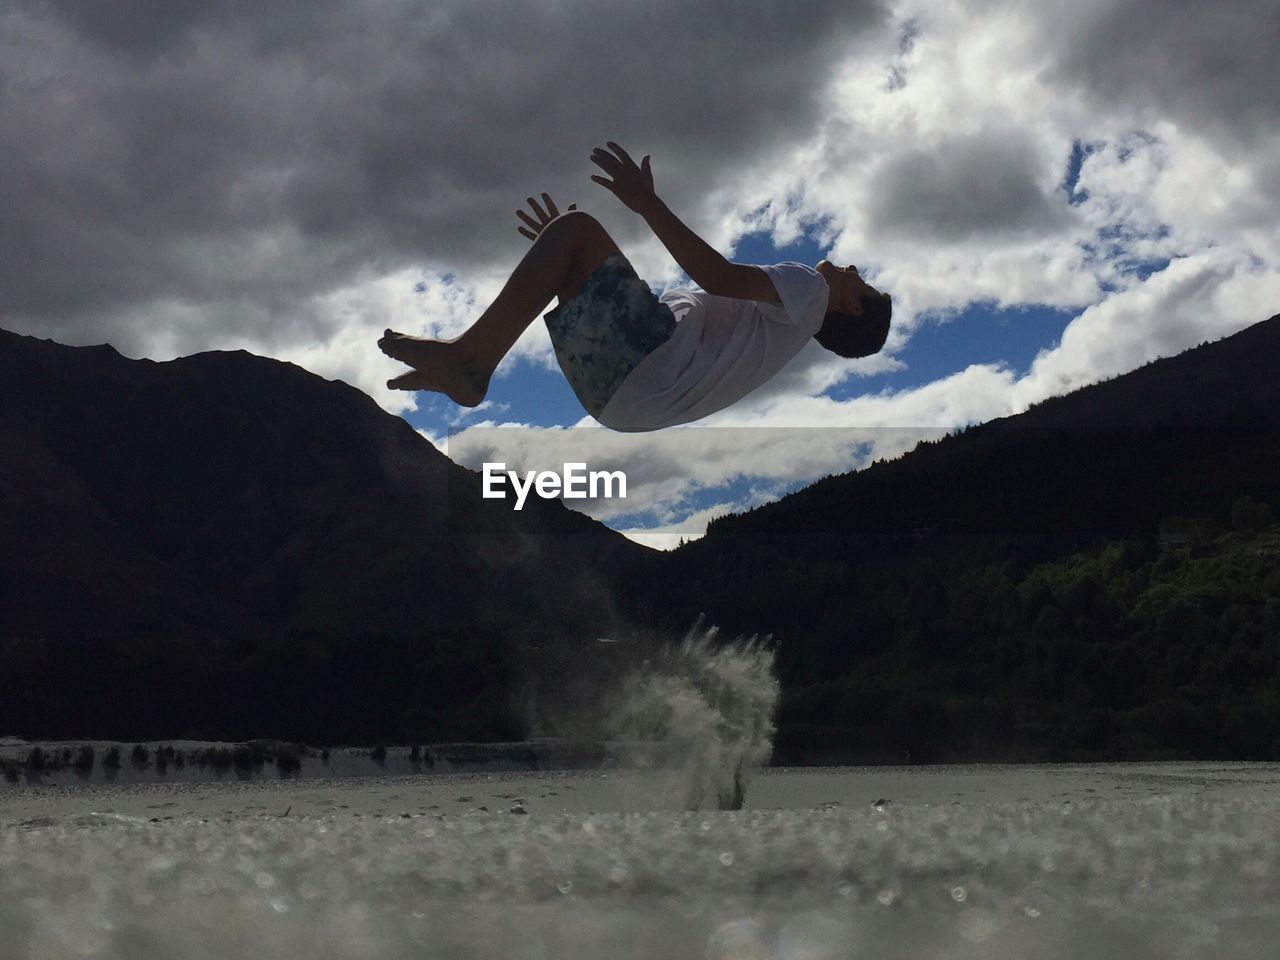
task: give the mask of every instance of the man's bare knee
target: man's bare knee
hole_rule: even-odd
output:
[[[607,257],[620,252],[612,238],[601,224],[587,212],[574,210],[564,213],[550,222],[549,227],[563,222],[559,229],[564,232],[559,235],[572,245],[574,252],[573,263],[563,283],[556,291],[561,304],[565,303],[577,293],[586,279]]]
[[[590,234],[596,232],[601,232],[605,229],[591,214],[580,210],[573,210],[561,213],[548,224],[548,229],[553,226],[577,236]]]
[[[614,240],[601,223],[587,212],[574,210],[561,215],[553,223],[562,220],[566,221],[564,228],[573,239],[576,247],[584,254],[586,258],[598,263],[609,255],[620,252]]]

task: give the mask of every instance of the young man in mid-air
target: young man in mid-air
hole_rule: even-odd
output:
[[[621,431],[645,431],[693,421],[729,406],[772,378],[811,338],[842,357],[868,356],[883,348],[891,320],[891,298],[865,283],[854,266],[839,268],[822,259],[814,268],[792,261],[767,266],[731,263],[683,224],[655,194],[648,155],[638,167],[622,147],[609,141],[613,153],[597,147],[591,159],[614,179],[591,176],[644,219],[697,287],[669,290],[659,299],[639,277],[598,220],[572,206],[562,215],[545,192],[546,212],[530,197],[529,203],[538,220],[516,211],[529,229],[516,228],[534,242],[490,307],[460,336],[450,342],[414,337],[388,329],[378,343],[384,353],[415,368],[387,382],[394,389],[441,391],[461,406],[477,406],[483,399],[496,366],[555,295],[559,305],[544,316],[561,369],[586,410],[603,425]]]

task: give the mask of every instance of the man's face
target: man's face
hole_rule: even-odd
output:
[[[827,281],[831,291],[830,309],[858,316],[862,313],[861,301],[862,297],[879,295],[878,291],[862,279],[856,266],[837,267],[826,260],[821,260],[816,268]]]

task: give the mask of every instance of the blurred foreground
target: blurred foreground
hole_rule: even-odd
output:
[[[768,958],[923,957],[1151,958],[1272,956],[1280,929],[1279,769],[1257,764],[1146,764],[1125,766],[882,768],[763,771],[753,780],[742,811],[685,811],[682,778],[638,771],[403,777],[315,781],[0,789],[0,957],[210,958],[227,956],[429,958]]]

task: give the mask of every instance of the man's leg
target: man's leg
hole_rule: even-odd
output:
[[[483,400],[493,371],[530,323],[541,314],[554,295],[564,304],[576,294],[592,271],[608,256],[620,252],[610,236],[594,218],[582,211],[568,211],[546,224],[493,303],[464,334],[449,342],[413,337],[388,330],[378,342],[383,352],[416,368],[387,382],[394,389],[431,390],[442,392],[461,405],[474,407]]]

